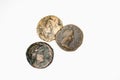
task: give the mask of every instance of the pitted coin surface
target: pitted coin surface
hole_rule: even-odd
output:
[[[47,16],[41,19],[38,24],[37,28],[37,32],[40,38],[48,42],[49,42],[55,39],[55,36],[58,31],[63,27],[62,21],[57,17],[52,15],[48,16]]]
[[[82,30],[75,25],[71,24],[64,26],[56,35],[56,41],[57,43],[63,50],[68,51],[73,51],[77,49],[82,43],[83,39],[83,34]]]
[[[41,69],[46,67],[52,62],[54,53],[53,50],[47,43],[43,42],[37,42],[32,44],[31,44],[27,50],[26,55],[28,61],[30,65],[36,68],[37,68]]]

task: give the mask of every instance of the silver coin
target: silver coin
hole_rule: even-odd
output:
[[[63,27],[62,21],[57,17],[52,15],[48,15],[50,16],[47,16],[41,19],[38,24],[37,28],[37,32],[40,38],[45,41],[49,42],[55,39],[55,36],[58,31]]]
[[[36,68],[43,69],[41,68],[46,68],[49,64],[50,66],[50,62],[51,63],[53,59],[53,54],[54,56],[53,51],[54,50],[50,47],[51,46],[44,42],[37,42],[32,44],[31,44],[27,50],[26,55],[28,61],[30,65]]]
[[[68,51],[74,51],[75,50],[82,44],[83,40],[83,34],[82,30],[75,25],[71,24],[64,26],[56,35],[56,41],[57,43],[63,50]]]

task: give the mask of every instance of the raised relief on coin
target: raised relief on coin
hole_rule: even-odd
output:
[[[80,28],[79,28],[76,26],[72,24],[71,24],[64,26],[56,35],[56,41],[59,46],[64,50],[69,51],[73,51],[77,49],[82,43],[83,39],[83,33]]]
[[[62,21],[57,17],[52,15],[48,16],[47,16],[41,19],[38,24],[37,28],[37,32],[40,38],[48,42],[49,42],[55,39],[55,36],[58,31],[63,27]]]
[[[52,62],[53,58],[53,50],[47,43],[41,42],[35,42],[37,43],[33,43],[32,46],[31,44],[27,50],[26,55],[27,59],[31,66],[33,66],[33,67],[41,69],[46,67]]]

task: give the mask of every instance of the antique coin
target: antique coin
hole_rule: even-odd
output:
[[[47,16],[41,19],[38,24],[37,28],[37,32],[40,38],[48,42],[49,42],[55,39],[55,36],[58,31],[63,27],[62,21],[57,17],[52,15],[48,15],[50,16]]]
[[[64,26],[56,35],[56,41],[59,46],[64,50],[69,51],[73,51],[77,49],[82,43],[83,39],[83,33],[80,28],[79,29],[76,25],[71,24]]]
[[[53,54],[54,56],[53,51],[53,50],[47,43],[43,42],[38,42],[31,44],[27,50],[26,55],[28,61],[30,65],[36,68],[37,68],[41,69],[46,67],[51,63],[53,59]]]

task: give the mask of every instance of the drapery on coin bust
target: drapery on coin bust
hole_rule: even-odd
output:
[[[36,68],[43,69],[41,68],[45,68],[52,62],[53,58],[53,54],[54,56],[53,51],[54,50],[50,47],[51,46],[44,42],[37,42],[32,44],[31,44],[27,50],[26,55],[28,61],[30,65]]]
[[[56,35],[56,41],[57,43],[63,50],[68,51],[73,51],[77,49],[82,43],[83,39],[83,33],[81,29],[75,25],[71,24],[64,26]]]
[[[41,39],[46,41],[49,42],[55,39],[55,36],[58,31],[63,27],[62,21],[57,17],[53,15],[48,15],[50,16],[43,17],[39,22],[37,28],[37,32],[39,36]]]

